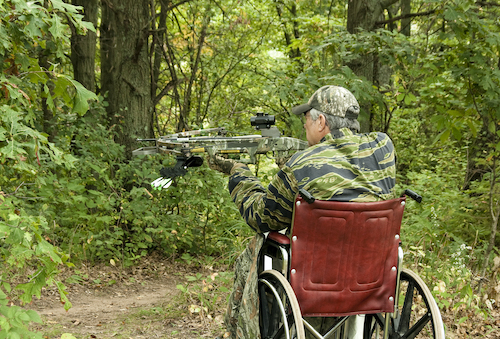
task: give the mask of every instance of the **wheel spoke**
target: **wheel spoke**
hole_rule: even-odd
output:
[[[269,327],[270,317],[264,316],[262,317],[261,318],[261,334],[264,339],[269,337],[269,332],[268,334]],[[260,300],[266,300],[267,298],[265,285],[263,284],[259,286],[259,296]],[[267,302],[263,302],[260,306],[261,306],[261,311],[260,309],[261,314],[266,315],[270,314],[269,310],[269,306]]]
[[[408,339],[414,339],[424,328],[427,324],[432,319],[432,315],[428,312],[423,316],[407,331],[403,337],[403,338]]]
[[[405,333],[408,331],[412,310],[414,293],[415,287],[415,283],[412,281],[408,281],[408,285],[406,290],[404,302],[401,312],[400,316],[400,320],[397,329],[397,333]]]
[[[365,319],[364,328],[364,332],[363,339],[371,339],[374,333],[377,328],[377,318],[378,314],[374,314],[376,315],[367,315]]]
[[[383,315],[381,314],[370,314],[372,315],[367,315],[365,318],[364,330],[363,335],[363,339],[371,339],[377,330],[378,329],[379,329],[384,332],[385,328],[385,320]],[[393,333],[395,331],[391,328],[390,327],[389,332],[389,333]]]
[[[375,319],[377,323],[378,323],[381,328],[384,328],[384,317],[380,314],[375,314]]]
[[[273,336],[269,338],[275,339],[279,339],[283,337],[284,331],[284,327],[282,326],[281,325],[273,335]]]
[[[272,335],[271,337],[275,338],[275,334],[278,329],[280,318],[281,316],[279,304],[276,298],[273,298],[272,303],[272,305],[270,315],[269,334],[273,334]]]

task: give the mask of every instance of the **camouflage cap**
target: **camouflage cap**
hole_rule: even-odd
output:
[[[348,90],[342,87],[329,85],[328,86],[324,86],[317,90],[311,97],[307,103],[292,108],[292,113],[297,115],[305,113],[313,108],[326,114],[342,117],[346,117],[352,119],[356,119],[359,114],[359,105],[353,94]]]

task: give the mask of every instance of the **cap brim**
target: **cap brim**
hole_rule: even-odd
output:
[[[292,113],[296,115],[299,115],[305,113],[313,108],[313,107],[308,104],[303,104],[292,108]]]

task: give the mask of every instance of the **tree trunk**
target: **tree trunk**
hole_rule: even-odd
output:
[[[359,30],[372,31],[376,29],[376,23],[380,18],[384,9],[397,2],[399,0],[350,0],[348,7],[348,14],[346,26],[347,30],[350,34],[356,34]],[[381,74],[375,64],[377,61],[373,55],[362,55],[348,63],[349,68],[358,76],[364,78],[373,83],[378,83],[377,74]],[[372,130],[371,117],[371,103],[360,103],[362,111],[360,119],[361,131],[366,132]]]
[[[188,48],[190,51],[190,62],[191,76],[187,81],[183,100],[180,106],[178,123],[177,127],[177,131],[191,130],[190,121],[190,115],[193,91],[199,76],[199,70],[201,67],[201,61],[202,49],[205,43],[205,39],[207,35],[207,31],[211,20],[211,8],[210,5],[206,8],[203,20],[201,30],[198,41]]]
[[[407,17],[409,18],[402,19],[401,22],[401,33],[405,35],[406,36],[410,36],[411,30],[411,18]],[[401,15],[404,16],[409,15],[411,12],[411,0],[401,0]]]
[[[289,47],[292,43],[294,39],[299,39],[300,37],[297,18],[297,7],[295,3],[291,3],[289,7],[285,5],[283,1],[276,1],[276,7],[277,13],[282,25],[286,46]],[[300,62],[301,52],[299,47],[289,48],[288,55],[290,59]],[[287,9],[291,18],[290,20],[284,17],[283,8]],[[287,22],[291,21],[292,28],[289,30]]]
[[[73,67],[74,79],[81,83],[88,91],[96,92],[95,73],[96,37],[96,33],[89,30],[85,35],[79,35],[74,26],[70,23],[72,31],[71,44],[71,60]],[[85,21],[90,22],[97,28],[98,6],[98,0],[73,0],[71,4],[83,7]]]
[[[151,22],[153,35],[151,51],[153,51],[152,60],[152,75],[151,88],[152,110],[152,122],[156,127],[158,132],[161,130],[158,122],[158,116],[156,107],[156,103],[167,93],[158,93],[158,89],[161,89],[159,82],[161,71],[161,65],[164,60],[163,47],[167,30],[167,26],[166,22],[167,18],[167,9],[170,3],[170,0],[160,1],[160,13],[158,19]]]
[[[161,64],[164,58],[163,55],[163,46],[167,29],[166,21],[167,17],[167,8],[169,7],[170,1],[160,1],[160,11],[158,20],[158,24],[156,27],[156,21],[152,21],[153,39],[153,49],[154,53],[152,57],[153,61],[152,74],[152,100],[154,101],[156,97],[159,86],[158,82],[160,77],[161,69]]]
[[[152,137],[152,124],[151,75],[148,51],[149,17],[149,0],[103,0],[102,7],[101,42],[101,74],[102,92],[107,94],[108,105],[107,110],[110,121],[116,129],[118,142],[125,146],[127,159],[131,157],[131,152],[136,146],[135,139],[139,137]]]

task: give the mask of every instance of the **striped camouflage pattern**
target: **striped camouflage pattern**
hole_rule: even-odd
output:
[[[323,142],[295,154],[291,158],[272,180],[266,189],[246,166],[240,167],[231,175],[229,182],[229,189],[233,200],[239,208],[241,214],[249,225],[258,233],[287,228],[291,224],[293,204],[300,188],[304,188],[317,199],[328,200],[361,202],[385,200],[395,197],[393,190],[395,183],[395,151],[391,140],[386,134],[375,132],[364,134],[354,134],[348,129],[344,128],[335,131],[325,137]]]
[[[300,188],[304,188],[317,199],[361,202],[376,201],[394,198],[395,172],[395,152],[392,142],[388,136],[382,133],[354,134],[348,129],[337,130],[326,136],[323,142],[295,154],[278,173],[266,189],[246,166],[235,168],[229,182],[230,193],[247,223],[258,233],[286,228],[291,225],[293,204]],[[261,235],[257,235],[236,262],[234,287],[230,299],[225,321],[226,328],[231,334],[230,338],[260,338],[258,315],[257,272],[258,254],[263,243]]]

